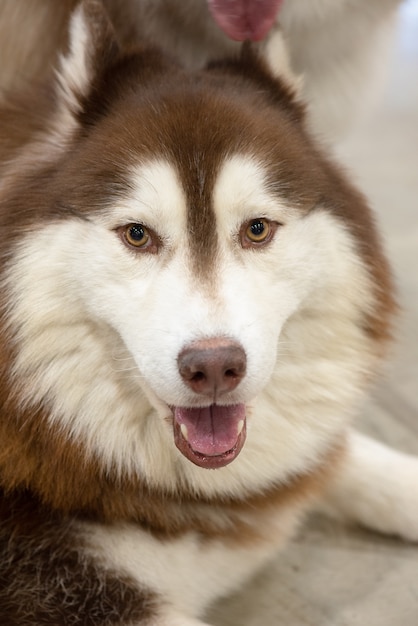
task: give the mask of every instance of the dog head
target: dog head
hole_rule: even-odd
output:
[[[121,51],[98,1],[82,2],[72,17],[69,50],[61,61],[48,116],[7,168],[2,189],[3,318],[2,339],[5,349],[2,393],[9,430],[31,423],[31,436],[45,441],[51,428],[99,459],[104,467],[138,472],[154,484],[172,484],[177,474],[238,465],[243,482],[259,483],[275,464],[292,468],[308,449],[311,456],[337,427],[330,415],[353,402],[386,338],[392,304],[388,274],[367,206],[362,198],[314,144],[304,129],[303,112],[288,66],[271,51],[284,48],[277,32],[261,53],[245,45],[239,58],[213,64],[199,72],[187,72],[157,49],[147,46]]]

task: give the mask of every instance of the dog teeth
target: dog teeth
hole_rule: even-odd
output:
[[[187,427],[183,422],[181,425],[180,423],[180,429],[183,437],[187,442],[188,440],[188,431]]]
[[[238,423],[237,433],[239,437],[243,429],[244,425],[244,420],[240,420]]]

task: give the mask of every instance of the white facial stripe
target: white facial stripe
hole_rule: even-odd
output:
[[[213,193],[213,203],[219,229],[223,236],[238,230],[242,223],[246,220],[253,218],[269,216],[277,221],[282,222],[291,219],[292,215],[284,200],[280,202],[277,197],[268,192],[268,187],[266,183],[266,175],[262,164],[253,158],[243,155],[235,155],[225,160],[221,168],[216,181]]]
[[[160,160],[155,160],[134,167],[131,171],[129,190],[125,199],[118,202],[109,209],[94,218],[108,228],[113,228],[117,225],[123,225],[132,222],[142,223],[153,230],[170,244],[179,243],[186,230],[186,198],[175,168],[167,162]]]

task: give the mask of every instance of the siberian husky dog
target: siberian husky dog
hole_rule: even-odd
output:
[[[235,589],[280,548],[297,528],[305,512],[321,498],[330,513],[409,540],[418,540],[418,459],[391,450],[350,430],[350,421],[386,350],[394,308],[390,274],[366,201],[307,133],[297,83],[290,74],[280,33],[274,33],[258,52],[246,44],[238,56],[191,71],[152,46],[122,49],[98,0],[85,0],[71,16],[68,51],[61,59],[56,77],[48,86],[2,100],[0,115],[1,361],[0,408],[0,624],[10,626],[85,624],[91,626],[203,626],[205,608],[218,597]]]
[[[342,138],[363,111],[369,109],[387,66],[387,55],[394,22],[394,14],[401,0],[103,0],[116,26],[118,38],[126,45],[144,37],[161,43],[190,67],[200,67],[216,57],[221,57],[237,49],[237,44],[232,40],[261,39],[278,21],[283,32],[294,72],[303,76],[303,98],[308,105],[307,122],[316,133],[333,142]],[[0,86],[11,86],[30,76],[40,79],[51,67],[51,59],[64,44],[68,14],[79,0],[3,0],[0,4]]]

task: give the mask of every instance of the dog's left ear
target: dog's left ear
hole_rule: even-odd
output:
[[[119,57],[119,48],[113,28],[100,0],[81,0],[71,16],[69,27],[69,33],[68,52],[61,57],[58,69],[56,86],[61,128],[71,129],[77,126],[77,118],[83,111],[85,104],[93,92],[95,83],[103,73]]]
[[[277,27],[269,33],[268,37],[262,42],[258,44],[248,41],[243,43],[238,57],[213,62],[209,64],[208,69],[220,70],[224,73],[238,75],[248,80],[273,103],[289,114],[294,119],[301,120],[304,116],[305,108],[301,99],[302,77],[297,76],[292,69],[285,41],[279,28]]]
[[[257,49],[258,55],[264,62],[270,73],[277,79],[285,83],[291,92],[295,101],[300,101],[303,84],[303,77],[296,74],[292,68],[288,49],[282,32],[279,26],[276,25],[270,32],[264,41],[258,44]]]

